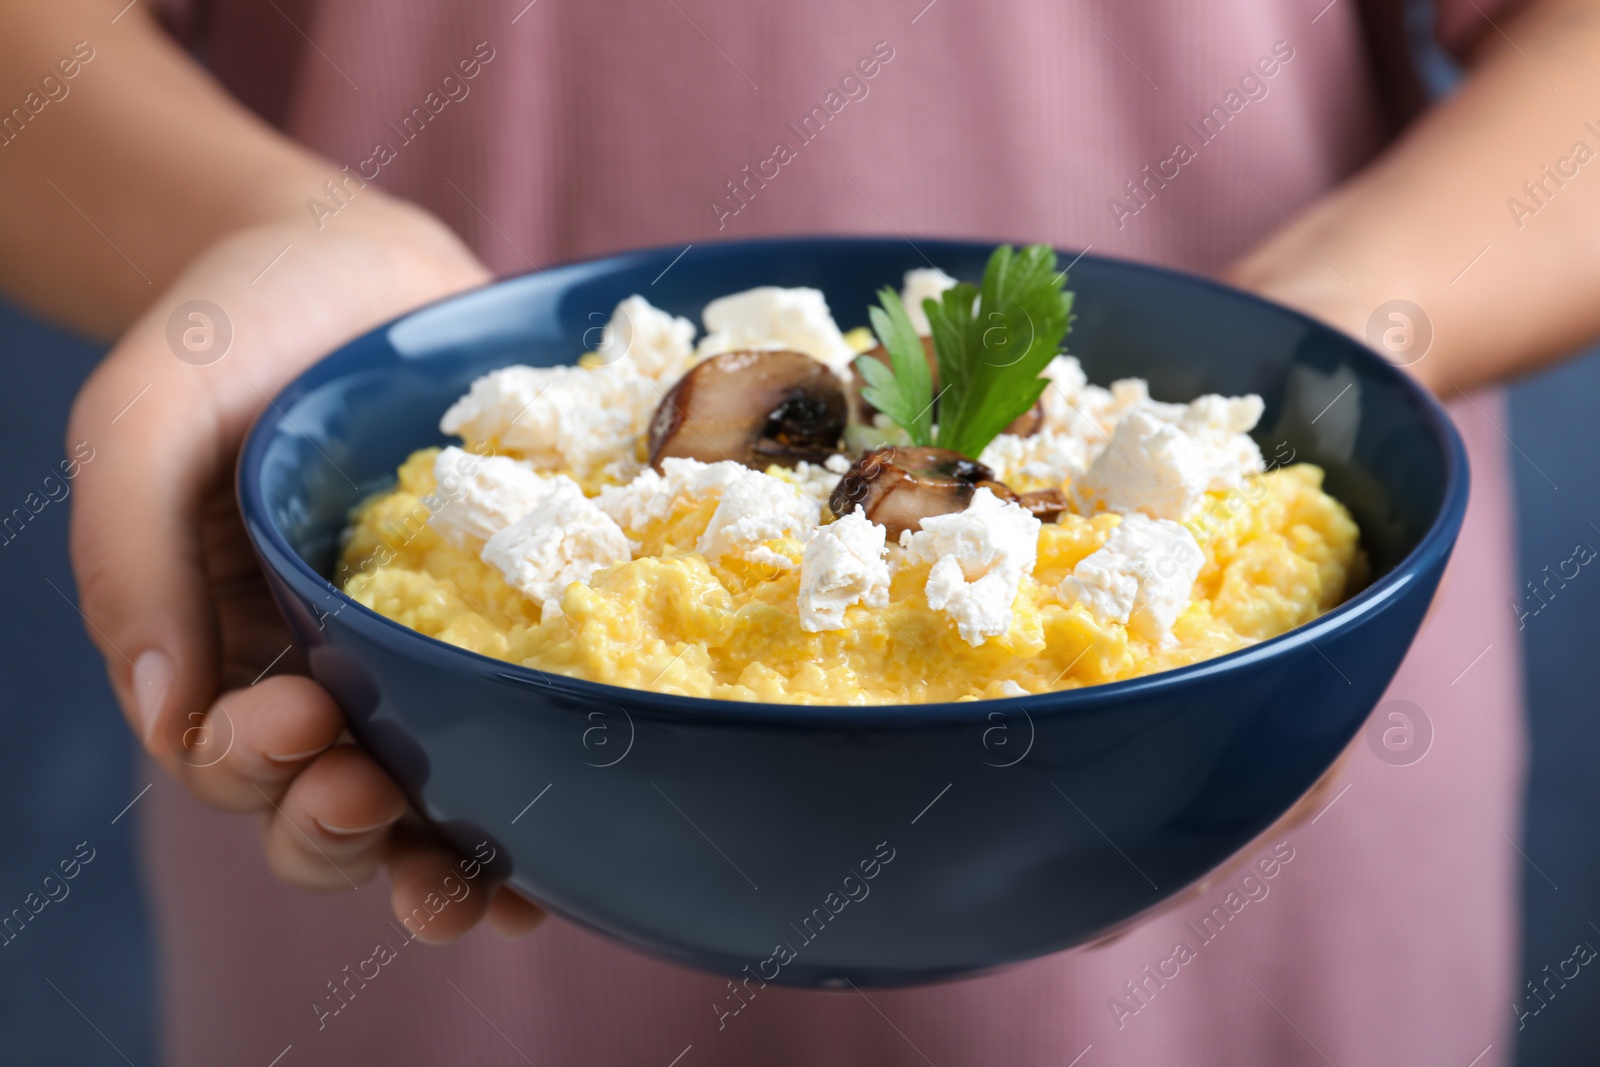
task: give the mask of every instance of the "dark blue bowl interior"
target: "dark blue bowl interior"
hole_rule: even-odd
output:
[[[1440,408],[1401,373],[1359,344],[1296,313],[1192,276],[1084,255],[1070,270],[1077,317],[1067,343],[1094,383],[1143,376],[1157,399],[1181,401],[1209,392],[1263,395],[1267,411],[1256,436],[1269,462],[1314,461],[1360,524],[1374,579],[1367,589],[1313,624],[1241,652],[1165,674],[1072,692],[995,702],[868,709],[732,704],[663,696],[544,676],[440,644],[353,605],[329,583],[347,513],[418,447],[443,443],[438,417],[481,373],[509,363],[566,364],[595,343],[616,302],[634,293],[695,322],[708,299],[761,284],[821,288],[842,328],[863,324],[877,289],[930,262],[963,280],[980,278],[990,245],[942,240],[815,238],[703,245],[631,253],[517,277],[413,313],[350,343],[290,384],[256,424],[241,459],[240,506],[274,588],[318,676],[344,704],[357,735],[458,845],[493,837],[516,884],[559,912],[674,959],[730,973],[770,952],[771,936],[816,902],[821,890],[884,835],[907,843],[870,919],[813,946],[778,981],[897,983],[965,973],[1080,943],[1157,905],[1225,860],[1286,810],[1330,764],[1381,695],[1417,629],[1463,517],[1467,475],[1460,443]],[[605,772],[588,747],[594,708],[627,715],[629,757]],[[754,893],[661,797],[710,819],[719,848],[746,861],[763,885]],[[1027,735],[1026,758],[993,749],[997,715]],[[956,783],[938,819],[905,823],[945,783]],[[556,791],[538,819],[509,817],[548,781]],[[911,847],[919,833],[942,833],[936,847]]]

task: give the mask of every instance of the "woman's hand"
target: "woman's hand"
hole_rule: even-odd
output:
[[[1596,155],[1590,105],[1600,91],[1600,0],[1536,0],[1493,29],[1485,22],[1461,88],[1420,117],[1382,155],[1258,245],[1225,274],[1227,281],[1298,308],[1363,341],[1382,340],[1391,327],[1427,331],[1425,349],[1385,353],[1445,398],[1534,369],[1579,349],[1600,334],[1600,304],[1592,296],[1600,282],[1600,184],[1582,163]]]
[[[234,501],[233,478],[237,450],[254,416],[289,379],[339,343],[407,309],[488,280],[487,270],[432,216],[367,188],[320,230],[308,213],[232,232],[200,254],[126,332],[78,396],[69,425],[68,455],[78,446],[93,459],[80,467],[71,524],[71,554],[89,632],[104,655],[123,710],[151,755],[202,800],[229,810],[261,812],[264,845],[271,868],[286,882],[317,890],[342,889],[369,879],[385,861],[390,865],[395,912],[405,916],[452,871],[456,858],[441,846],[401,829],[408,807],[400,790],[366,753],[343,737],[343,717],[327,693],[309,679],[284,670],[296,661],[286,629],[258,571]],[[533,906],[500,887],[440,916],[425,939],[447,941],[485,916],[504,934],[529,929],[542,915]],[[190,320],[178,307],[191,300],[207,300],[221,312]]]

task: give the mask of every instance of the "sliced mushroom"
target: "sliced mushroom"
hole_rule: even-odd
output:
[[[1025,437],[1034,435],[1042,428],[1044,417],[1043,402],[1036,401],[1030,409],[1012,422],[1003,432],[1012,435]],[[858,370],[852,366],[852,396],[857,414],[853,417],[856,421],[869,422],[877,410],[861,394],[867,383]],[[940,388],[940,379],[937,358],[932,338],[925,335],[922,340],[931,375],[933,395],[937,398]],[[890,366],[890,358],[885,348],[880,344],[862,354]],[[937,405],[933,414],[937,421]]]
[[[1044,411],[1042,401],[1036,401],[1032,407],[1014,420],[1003,432],[1007,434],[1023,437],[1034,436],[1042,428],[1044,420]]]
[[[694,366],[670,390],[657,409],[649,429],[649,462],[658,467],[663,458],[680,457],[709,462],[732,460],[759,470],[775,463],[791,467],[802,460],[821,463],[835,453],[848,416],[848,403],[843,384],[829,368],[804,354],[785,350],[731,352],[714,356]]]
[[[1067,508],[1068,502],[1064,493],[1060,489],[1050,488],[1015,495],[1015,501],[1044,523],[1052,523],[1057,520],[1061,512]]]
[[[1016,494],[995,479],[991,469],[951,450],[927,447],[886,447],[867,452],[841,479],[830,498],[830,508],[840,517],[861,506],[869,520],[884,526],[890,539],[897,539],[904,530],[921,530],[921,519],[965,510],[977,488],[988,487],[1003,499],[1016,500]]]

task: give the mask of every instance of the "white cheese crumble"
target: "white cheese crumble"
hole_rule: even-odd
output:
[[[890,568],[885,558],[885,528],[867,519],[860,507],[818,530],[807,543],[801,560],[798,602],[801,628],[808,632],[844,629],[846,609],[855,603],[882,609],[889,603]]]
[[[913,326],[920,335],[926,336],[931,333],[931,327],[922,305],[925,299],[939,300],[943,293],[958,284],[956,279],[936,268],[922,268],[905,272],[901,294],[902,303]]]
[[[1211,394],[1200,397],[1187,405],[1174,405],[1182,409],[1175,422],[1197,444],[1208,476],[1208,488],[1215,491],[1238,488],[1247,474],[1261,472],[1265,466],[1259,447],[1248,434],[1258,423],[1264,411],[1264,403],[1258,395],[1231,398]]]
[[[697,551],[711,560],[732,556],[781,570],[793,568],[794,560],[768,546],[770,542],[783,537],[805,541],[818,526],[818,507],[792,484],[765,474],[742,468],[742,475],[724,488],[719,503],[696,546]]]
[[[449,543],[460,548],[485,541],[532,510],[559,484],[557,479],[540,476],[526,464],[501,456],[481,456],[450,445],[441,451],[435,460],[434,473],[442,504],[429,515],[428,524]]]
[[[827,505],[834,490],[844,474],[850,469],[851,463],[847,457],[837,454],[830,456],[821,466],[801,460],[792,470],[779,469],[777,476],[796,485],[799,490],[817,503],[819,509]]]
[[[639,294],[620,301],[603,330],[595,352],[601,365],[626,366],[646,377],[672,384],[688,370],[693,361],[693,343],[697,328],[690,319],[673,316],[653,306]]]
[[[764,286],[720,298],[707,304],[701,316],[707,332],[695,354],[701,359],[724,352],[740,350],[787,349],[810,355],[845,378],[857,353],[846,340],[830,313],[823,294],[817,289]]]
[[[1073,495],[1080,513],[1091,514],[1102,509],[1122,513],[1142,512],[1153,518],[1182,519],[1199,503],[1205,492],[1207,481],[1194,445],[1180,428],[1145,411],[1135,411],[1120,422],[1108,445],[1095,460],[1085,475],[1073,484]]]
[[[1021,490],[1029,483],[1038,483],[1051,487],[1059,487],[1071,479],[1081,476],[1089,464],[1090,447],[1084,439],[1074,434],[1048,429],[1043,429],[1027,437],[1008,434],[998,435],[982,452],[978,461],[994,470],[997,479]]]
[[[595,499],[596,505],[626,529],[639,530],[654,522],[667,519],[680,499],[691,503],[720,493],[751,471],[740,464],[728,460],[709,464],[689,458],[668,458],[663,460],[661,473],[646,467],[628,484],[604,486]]]
[[[572,366],[543,367],[511,366],[484,375],[441,417],[441,431],[459,435],[471,442],[495,442],[499,448],[527,459],[537,469],[563,469],[586,478],[613,464],[613,472],[633,464],[636,440],[645,430],[663,395],[661,386],[624,364],[591,368]]]
[[[482,560],[500,570],[507,583],[540,604],[545,617],[560,613],[560,596],[571,583],[588,583],[598,570],[631,560],[634,547],[614,520],[599,509],[570,478],[558,476],[549,480],[555,484],[535,509],[491,537],[482,549]]]
[[[1113,383],[1111,390],[1089,384],[1079,361],[1073,356],[1056,356],[1041,374],[1052,382],[1039,397],[1043,418],[1038,432],[1025,438],[1002,433],[989,445],[980,461],[994,468],[1000,481],[1012,477],[1058,486],[1082,475],[1107,445],[1119,421],[1132,410],[1151,405],[1143,380],[1129,379]]]
[[[1083,397],[1088,387],[1086,375],[1076,357],[1057,355],[1041,374],[1052,382],[1040,396],[1043,413],[1042,429],[1081,436],[1093,432],[1094,428],[1082,408]]]
[[[1041,396],[1044,428],[1075,435],[1085,440],[1091,450],[1091,456],[1104,446],[1120,420],[1133,410],[1144,408],[1154,410],[1167,408],[1181,411],[1183,405],[1166,405],[1150,400],[1146,381],[1139,379],[1124,379],[1113,382],[1109,389],[1089,384],[1080,364],[1075,357],[1057,356],[1042,374],[1053,382]],[[1163,417],[1172,417],[1173,411],[1166,411]]]
[[[1259,449],[1246,432],[1258,422],[1263,406],[1260,397],[1225,398],[1209,394],[1187,405],[1144,401],[1118,422],[1109,442],[1073,486],[1076,505],[1083,514],[1106,510],[1127,514],[1138,510],[1154,518],[1181,520],[1192,514],[1207,492],[1237,489],[1247,475],[1265,469]]]
[[[1173,645],[1172,626],[1190,603],[1193,586],[1205,559],[1192,533],[1180,523],[1132,514],[1124,516],[1102,547],[1080,561],[1058,589],[1064,602],[1083,602],[1101,623],[1114,621],[1126,624],[1132,633],[1165,648]]]
[[[1161,479],[1160,472],[1145,465],[1163,461],[1151,456],[1136,464],[1124,441],[1110,447],[1117,430],[1137,412],[1156,422],[1138,423],[1127,432],[1135,442],[1153,432],[1154,423],[1172,423],[1193,441],[1183,469],[1171,476],[1180,484],[1190,474],[1205,481],[1204,491],[1237,487],[1245,474],[1263,469],[1259,450],[1246,433],[1258,422],[1263,406],[1259,396],[1232,398],[1206,396],[1186,405],[1151,400],[1146,382],[1140,378],[1114,381],[1109,389],[1088,384],[1080,363],[1072,356],[1056,356],[1042,374],[1052,381],[1040,398],[1044,416],[1040,431],[1027,437],[999,434],[986,448],[979,460],[995,470],[997,479],[1056,485],[1082,478],[1097,461],[1106,464],[1096,476],[1119,479],[1128,474],[1145,488],[1113,486],[1113,495],[1144,494]],[[1106,494],[1104,485],[1085,501],[1092,512]],[[1137,503],[1130,508],[1111,506],[1111,510],[1143,509]]]
[[[686,458],[663,459],[661,473],[647,468],[628,484],[603,487],[593,503],[623,529],[636,531],[670,516],[676,506],[718,496],[719,502],[695,548],[710,560],[732,555],[785,570],[793,567],[793,560],[767,546],[770,541],[786,537],[804,541],[819,523],[820,505],[795,482],[761,473],[727,460],[709,464]]]
[[[988,638],[1006,633],[1012,622],[1014,603],[1022,578],[1033,571],[1041,522],[1018,504],[1002,501],[986,488],[978,488],[965,511],[922,519],[920,531],[904,531],[900,540],[909,560],[933,562],[924,590],[930,607],[946,614],[956,623],[962,639],[976,648]]]

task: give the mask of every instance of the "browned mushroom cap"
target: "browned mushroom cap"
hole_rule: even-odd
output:
[[[714,356],[694,366],[674,385],[658,407],[649,429],[649,462],[657,468],[663,458],[682,457],[710,463],[729,459],[760,470],[774,463],[791,466],[802,460],[820,463],[835,452],[847,419],[847,401],[842,381],[824,365],[801,353],[786,350],[730,352]]]
[[[1044,420],[1044,413],[1042,401],[1036,401],[1032,407],[1014,420],[1003,432],[1007,434],[1023,437],[1033,436],[1042,428]]]
[[[1052,523],[1056,521],[1062,511],[1066,509],[1068,504],[1065,494],[1059,489],[1052,488],[1015,495],[1015,501],[1043,522]]]
[[[886,446],[867,453],[841,478],[830,499],[830,508],[840,517],[860,506],[868,519],[885,527],[888,538],[895,541],[904,530],[920,531],[923,518],[965,510],[977,488],[988,487],[1004,499],[1015,500],[1017,496],[1006,486],[993,480],[992,470],[956,452],[939,448]]]

